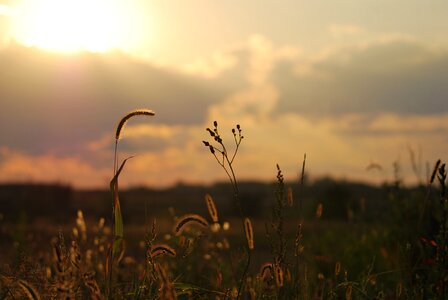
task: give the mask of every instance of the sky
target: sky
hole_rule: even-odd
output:
[[[305,152],[307,156],[307,172],[313,179],[324,176],[375,183],[394,180],[394,162],[399,162],[399,173],[405,183],[424,182],[434,163],[438,158],[447,161],[448,144],[448,2],[435,0],[260,1],[100,0],[36,0],[0,1],[0,182],[58,182],[81,188],[107,188],[113,172],[114,131],[119,119],[134,108],[147,108],[155,111],[155,117],[136,117],[128,122],[119,143],[120,159],[135,155],[128,163],[120,180],[124,186],[142,186],[164,187],[179,183],[210,183],[227,178],[203,143],[210,138],[205,129],[216,121],[229,148],[234,147],[231,129],[240,123],[244,137],[235,162],[236,175],[241,180],[275,180],[277,163],[282,169],[286,180],[297,180]]]

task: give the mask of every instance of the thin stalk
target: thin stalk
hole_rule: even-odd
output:
[[[226,159],[230,169],[233,180],[230,181],[233,183],[234,195],[234,200],[237,207],[239,211],[241,219],[243,232],[244,232],[245,228],[244,219],[244,214],[241,205],[239,197],[239,187],[237,183],[235,174],[231,161],[229,161],[228,157],[226,154]],[[246,245],[245,250],[246,248],[247,261],[241,277],[240,283],[239,285],[237,299],[239,299],[241,295],[241,291],[244,285],[244,283],[248,269],[250,265],[251,257],[251,252],[248,245]]]
[[[236,126],[236,129],[232,129],[233,134],[236,147],[230,159],[229,154],[226,147],[223,142],[219,134],[217,122],[215,120],[213,131],[209,128],[206,129],[215,142],[219,144],[220,148],[215,147],[209,142],[203,141],[204,145],[209,148],[219,165],[223,168],[227,175],[232,186],[233,190],[233,197],[235,205],[240,215],[243,233],[245,229],[244,218],[244,213],[241,204],[239,196],[239,188],[236,177],[235,172],[233,168],[233,163],[240,146],[243,137],[241,134],[241,129],[239,125]],[[251,253],[248,245],[244,248],[246,249],[247,259],[239,285],[237,299],[239,299],[241,295],[241,291],[243,287],[247,272],[250,264]],[[217,152],[222,155],[222,160],[217,156]],[[237,135],[237,130],[238,132],[238,138]]]
[[[299,208],[299,217],[300,221],[302,221],[302,217],[303,195],[304,184],[305,168],[306,158],[306,154],[305,152],[302,165],[300,181],[299,190],[300,191],[299,196],[299,202],[298,200]]]
[[[107,262],[109,271],[106,287],[106,297],[111,300],[112,294],[112,285],[113,271],[114,251],[112,250],[114,242],[115,241],[113,241],[109,250],[109,258]],[[118,158],[118,139],[115,139],[114,152],[114,159],[113,178],[115,177],[117,172]],[[115,208],[114,197],[112,197],[112,235],[114,238],[116,234],[115,223]]]
[[[241,291],[243,287],[243,283],[245,280],[246,275],[249,267],[250,266],[251,258],[251,252],[248,246],[245,247],[246,251],[247,259],[245,267],[243,271],[242,277],[239,285],[237,299],[239,299],[241,295]]]
[[[295,284],[294,282],[296,289],[296,299],[298,299],[300,290],[299,287],[299,273],[300,269],[299,268],[300,258],[299,256],[301,255],[300,251],[302,235],[301,231],[302,225],[302,223],[299,223],[297,230],[295,241],[295,254],[296,258],[295,265]]]
[[[446,204],[447,200],[446,189],[446,180],[447,174],[445,170],[445,164],[442,164],[438,170],[438,177],[441,189],[440,196],[440,201],[442,212],[440,234],[440,239],[438,248],[439,256],[441,256],[441,269],[440,280],[441,288],[440,299],[445,299],[446,289],[446,276],[447,272],[446,268],[447,266],[446,262],[447,250],[446,251],[447,245],[447,227],[446,229],[447,222],[447,211]]]

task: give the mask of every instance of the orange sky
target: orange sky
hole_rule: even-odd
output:
[[[255,1],[214,3],[209,1],[184,2],[180,1],[109,1],[48,1],[0,1],[0,100],[0,181],[58,181],[81,187],[106,187],[112,173],[114,128],[120,116],[135,108],[146,107],[157,111],[155,118],[132,120],[126,128],[120,147],[121,157],[138,154],[127,166],[122,180],[125,185],[141,185],[166,186],[180,181],[195,183],[211,182],[226,178],[201,141],[207,138],[206,128],[216,119],[227,134],[236,123],[241,124],[245,137],[236,164],[237,175],[242,179],[274,180],[277,162],[284,169],[286,179],[295,180],[299,171],[303,155],[307,152],[309,173],[314,177],[326,175],[375,182],[393,179],[393,161],[400,161],[402,175],[408,183],[415,181],[410,160],[410,149],[414,152],[422,178],[426,178],[426,163],[432,164],[438,158],[446,159],[448,140],[448,87],[448,52],[446,34],[448,27],[448,4],[441,1],[428,1],[423,4],[417,1],[343,1],[337,5],[322,1],[309,2],[293,1],[260,3]],[[383,170],[365,170],[371,162],[382,164]]]

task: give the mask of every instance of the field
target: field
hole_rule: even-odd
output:
[[[2,251],[0,259],[0,299],[290,299],[444,299],[448,297],[448,255],[446,176],[445,164],[437,161],[426,182],[412,187],[404,186],[400,177],[399,166],[395,165],[395,180],[377,187],[329,179],[308,181],[305,157],[297,178],[285,179],[279,166],[272,183],[240,182],[233,169],[238,150],[243,141],[242,129],[238,124],[232,131],[234,138],[232,152],[222,139],[216,121],[209,131],[211,141],[202,142],[229,178],[229,182],[206,186],[179,185],[165,190],[142,188],[119,191],[118,182],[126,161],[120,162],[115,158],[115,176],[111,181],[110,191],[78,191],[62,185],[3,185],[0,189],[0,244]],[[116,153],[122,125],[131,117],[149,112],[135,111],[123,118],[116,131]]]

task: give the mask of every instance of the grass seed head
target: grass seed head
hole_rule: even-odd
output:
[[[184,229],[188,224],[193,224],[191,223],[197,224],[205,228],[209,225],[207,221],[201,216],[197,214],[188,214],[178,219],[178,220],[174,228],[174,231],[175,235],[179,235]]]
[[[316,218],[319,219],[322,217],[323,209],[323,204],[321,203],[319,203],[316,211]]]
[[[244,222],[245,228],[246,239],[248,244],[248,248],[251,250],[255,249],[254,248],[253,231],[252,223],[251,222],[249,218],[245,218]]]
[[[20,278],[17,282],[19,287],[21,287],[23,291],[27,298],[28,299],[36,300],[40,300],[41,299],[36,289],[26,281],[21,279]]]
[[[206,194],[205,196],[205,200],[208,210],[213,222],[216,223],[218,222],[218,213],[214,202],[213,199],[210,194]]]
[[[276,265],[275,268],[275,276],[276,284],[278,288],[282,287],[284,283],[283,275],[283,271],[280,265]]]
[[[176,251],[172,248],[169,246],[165,244],[156,244],[158,245],[154,245],[149,249],[151,257],[154,258],[159,256],[162,255],[168,254],[174,257],[176,256]]]
[[[122,118],[118,124],[116,129],[115,138],[116,140],[120,139],[122,129],[126,122],[131,118],[135,116],[141,115],[154,116],[155,114],[152,110],[146,109],[139,109],[132,111],[127,114]]]
[[[348,285],[346,289],[345,296],[346,300],[351,300],[352,298],[352,285]]]
[[[340,274],[341,268],[341,264],[338,260],[338,262],[336,262],[335,267],[335,276],[338,276]]]
[[[77,213],[77,218],[76,222],[77,226],[78,235],[80,234],[82,242],[85,242],[87,239],[87,228],[84,217],[83,216],[83,212],[80,210],[78,210]]]
[[[268,277],[267,276],[273,273],[273,267],[272,263],[266,263],[264,264],[263,264],[260,270],[260,275],[263,280],[264,280]]]

